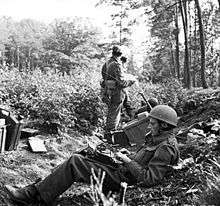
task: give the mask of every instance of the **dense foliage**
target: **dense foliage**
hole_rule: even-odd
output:
[[[141,106],[141,104],[146,104],[144,100],[139,93],[143,93],[146,99],[152,98],[153,97],[157,98],[160,104],[167,104],[175,108],[178,104],[182,103],[183,101],[186,97],[186,91],[183,87],[181,83],[175,78],[166,78],[159,84],[155,84],[143,82],[138,85],[134,85],[130,90],[130,94],[132,102],[136,108]]]
[[[53,123],[63,126],[67,126],[71,128],[77,128],[89,131],[90,126],[96,127],[101,125],[100,119],[103,118],[103,106],[100,101],[98,95],[98,90],[92,83],[92,79],[89,83],[88,78],[86,81],[72,76],[53,73],[49,72],[45,74],[39,70],[29,73],[20,72],[16,69],[9,71],[1,71],[1,100],[0,98],[1,105],[5,105],[18,114],[23,115],[26,119],[33,120],[38,120],[38,124],[48,124],[48,126]]]
[[[58,73],[50,72],[45,73],[40,70],[36,70],[30,73],[22,72],[15,68],[11,70],[1,70],[0,105],[6,105],[10,109],[17,114],[24,116],[25,119],[36,121],[40,127],[45,126],[48,128],[54,124],[61,128],[71,128],[86,132],[90,132],[98,127],[103,127],[103,125],[105,114],[105,105],[101,102],[99,94],[100,88],[98,79],[96,79],[90,75],[90,79],[79,76],[63,75]],[[157,85],[143,83],[140,87],[133,86],[131,89],[131,101],[134,105],[134,109],[140,107],[143,100],[138,92],[142,91],[147,98],[154,97],[158,98],[159,102],[168,104],[171,103],[175,107],[177,103],[184,98],[184,91],[180,83],[174,79],[169,79],[165,82]]]

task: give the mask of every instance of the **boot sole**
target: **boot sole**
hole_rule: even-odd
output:
[[[25,206],[31,205],[30,204],[30,203],[25,202],[21,200],[16,199],[12,193],[10,193],[12,192],[8,190],[7,187],[4,187],[7,194],[10,196],[11,200],[17,203],[22,204]]]

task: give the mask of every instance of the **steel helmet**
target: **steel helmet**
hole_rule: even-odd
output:
[[[149,117],[156,118],[154,119],[160,120],[174,126],[177,126],[177,120],[178,122],[177,115],[177,114],[175,110],[169,106],[165,105],[158,105],[153,108],[152,109],[149,114]]]

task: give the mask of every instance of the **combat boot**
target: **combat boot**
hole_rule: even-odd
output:
[[[14,202],[19,203],[26,206],[35,203],[40,203],[42,201],[38,192],[34,184],[32,184],[22,188],[18,189],[9,185],[6,185],[5,188],[7,193]]]

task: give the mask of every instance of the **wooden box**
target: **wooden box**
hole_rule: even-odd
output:
[[[6,135],[6,126],[2,126],[1,124],[0,129],[0,153],[3,153],[5,151],[5,147]]]
[[[122,128],[129,140],[130,144],[138,144],[136,145],[143,144],[145,142],[145,138],[146,134],[150,131],[149,124],[149,118],[145,118],[143,119],[139,119],[141,120],[135,119],[125,124]]]

